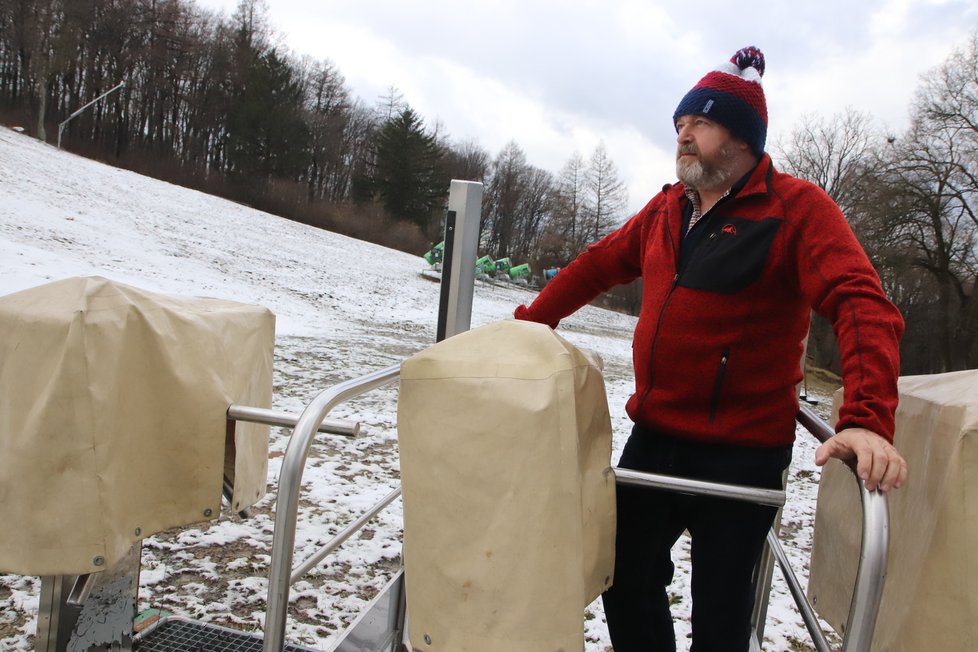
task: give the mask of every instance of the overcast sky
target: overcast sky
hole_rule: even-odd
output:
[[[971,0],[761,0],[750,3],[712,0],[684,3],[653,0],[266,0],[269,21],[281,44],[295,54],[333,61],[355,96],[372,105],[394,85],[430,128],[437,119],[455,141],[475,140],[494,157],[512,139],[523,148],[530,164],[556,173],[576,150],[587,159],[602,140],[629,190],[628,208],[635,211],[665,183],[674,179],[674,137],[670,118],[681,97],[704,75],[745,45],[756,45],[766,54],[765,88],[769,113],[768,150],[812,112],[830,117],[849,106],[872,114],[894,134],[906,127],[909,107],[922,75],[944,62],[954,48],[965,48],[978,25],[978,2]],[[199,5],[232,14],[238,0],[197,0]]]

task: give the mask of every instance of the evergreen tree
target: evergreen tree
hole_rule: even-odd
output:
[[[306,168],[308,131],[304,117],[304,85],[295,65],[268,45],[268,29],[265,23],[265,5],[259,0],[241,0],[234,18],[235,29],[230,84],[230,103],[226,117],[227,131],[226,137],[227,159],[230,172],[249,182],[266,182],[271,177],[295,177]]]
[[[228,117],[228,156],[233,172],[250,179],[266,179],[271,176],[292,177],[304,169],[307,159],[308,130],[303,115],[303,89],[292,68],[287,61],[272,50],[254,58],[252,63],[245,71],[241,84],[236,89]]]
[[[414,222],[424,229],[428,229],[433,213],[443,205],[450,183],[441,165],[443,153],[433,136],[427,133],[420,117],[411,108],[405,108],[380,128],[375,144],[372,171],[372,190],[392,216]]]

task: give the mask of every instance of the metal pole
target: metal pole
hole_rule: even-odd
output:
[[[61,149],[61,140],[63,131],[66,124],[71,120],[79,115],[91,106],[110,94],[123,87],[125,82],[120,82],[119,84],[95,98],[74,112],[66,119],[59,124],[58,131],[57,148]]]
[[[448,335],[449,311],[454,310],[453,297],[457,297],[457,280],[452,273],[453,269],[457,215],[456,211],[448,210],[446,214],[443,258],[442,263],[442,275],[440,287],[438,319],[436,334],[436,343],[444,340]]]
[[[885,581],[889,534],[887,496],[879,490],[868,491],[856,472],[855,460],[845,462],[852,471],[860,493],[862,512],[862,532],[859,562],[844,635],[843,652],[866,652],[870,649],[880,606]],[[802,406],[796,419],[822,443],[834,436],[833,430],[809,408]]]
[[[300,416],[285,412],[262,408],[231,404],[227,412],[228,419],[281,427],[295,427]],[[360,431],[360,423],[335,419],[325,419],[317,432],[357,437]]]
[[[295,583],[311,570],[349,538],[356,533],[367,523],[375,517],[392,502],[401,495],[401,488],[399,487],[390,492],[387,496],[338,534],[319,550],[293,569],[290,579],[290,583]]]
[[[811,605],[808,601],[800,582],[790,566],[789,561],[773,529],[768,532],[767,538],[768,546],[775,556],[782,571],[783,576],[794,599],[805,624],[813,640],[817,652],[832,652],[818,622],[817,617]]]
[[[304,410],[289,441],[280,472],[276,501],[274,530],[270,566],[263,652],[281,652],[284,648],[284,642],[291,571],[294,549],[300,489],[303,470],[315,433],[329,412],[337,405],[344,401],[397,379],[401,365],[394,365],[359,378],[344,382],[320,393]]]
[[[449,282],[449,287],[444,291],[440,307],[438,334],[438,340],[466,331],[470,328],[475,276],[483,184],[478,182],[452,180],[450,187],[445,247],[446,257],[443,264],[442,283]]]
[[[770,595],[773,579],[773,574],[775,562],[775,557],[770,545],[765,545],[755,571],[755,587],[754,606],[752,612],[751,625],[759,646],[763,641]],[[783,507],[778,509],[771,529],[776,538],[780,531],[783,514]],[[782,476],[782,487],[786,487],[789,473],[787,467]]]
[[[888,517],[886,496],[877,490],[870,493],[857,475],[856,480],[859,484],[863,511],[862,536],[859,562],[843,645],[843,652],[868,652],[871,646],[884,588],[888,550]]]
[[[797,421],[823,444],[835,434],[831,427],[827,424],[807,406],[800,406],[799,412],[796,417]]]
[[[646,473],[622,468],[612,467],[618,484],[671,490],[674,492],[731,499],[752,502],[759,504],[780,507],[785,504],[785,492],[781,490],[768,489],[703,481],[674,476]]]

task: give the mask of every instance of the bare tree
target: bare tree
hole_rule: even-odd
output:
[[[508,255],[524,176],[529,166],[524,152],[515,141],[510,141],[499,153],[493,161],[490,179],[484,195],[482,220],[480,226],[480,240],[485,248],[497,257]]]
[[[588,241],[589,228],[585,223],[587,168],[583,158],[579,152],[574,152],[558,173],[554,195],[553,214],[547,230],[551,243],[550,247],[552,255],[558,259],[553,263],[565,264],[584,249]]]
[[[511,254],[521,260],[526,260],[535,256],[544,226],[550,214],[551,199],[553,191],[553,174],[547,171],[531,166],[526,171],[519,203]]]
[[[388,87],[386,94],[378,99],[376,106],[376,110],[378,119],[381,123],[389,121],[399,114],[404,110],[408,108],[408,104],[405,99],[403,94],[396,86],[392,85]]]
[[[798,127],[793,130],[785,140],[778,142],[775,151],[780,166],[788,173],[811,182],[823,189],[841,208],[872,259],[879,266],[874,246],[878,242],[875,236],[878,225],[878,213],[869,197],[875,193],[878,197],[881,171],[887,165],[880,160],[880,151],[885,139],[869,115],[850,108],[829,118],[814,114],[803,116]],[[807,352],[813,359],[816,366],[841,371],[836,340],[830,323],[813,314]]]
[[[893,265],[904,265],[908,276],[923,271],[923,276],[915,279],[924,286],[926,300],[914,303],[913,325],[908,328],[912,336],[931,341],[932,352],[928,359],[917,362],[916,372],[939,372],[978,367],[978,221],[975,216],[978,208],[978,156],[976,150],[978,135],[978,36],[977,32],[966,50],[956,52],[929,76],[918,90],[912,110],[912,124],[905,137],[896,142],[892,149],[889,210],[883,221],[887,232],[879,237],[890,240]]]
[[[786,172],[809,181],[821,187],[840,207],[853,220],[865,198],[866,175],[871,175],[877,168],[876,154],[884,139],[870,115],[848,107],[844,112],[827,119],[816,114],[810,114],[802,117],[800,126],[791,132],[786,142],[778,142],[779,162]]]
[[[445,165],[449,178],[454,179],[484,182],[488,174],[490,165],[490,154],[474,140],[469,139],[457,144],[449,142],[446,150]]]
[[[6,33],[3,38],[4,68],[8,70],[12,86],[4,93],[10,95],[29,111],[33,109],[34,133],[39,140],[46,140],[46,120],[48,116],[48,103],[52,90],[52,79],[68,59],[64,48],[65,20],[63,0],[39,0],[35,2],[3,2],[0,6],[0,21]],[[29,105],[32,98],[35,105]]]
[[[310,199],[327,199],[335,201],[345,198],[347,183],[345,154],[347,142],[345,136],[351,120],[352,105],[349,92],[343,76],[329,60],[314,62],[304,59],[303,64],[305,76],[304,86],[306,121],[310,134],[309,163],[306,180]]]
[[[952,136],[956,147],[955,154],[949,162],[956,170],[950,182],[958,200],[970,219],[978,225],[975,196],[978,192],[978,29],[973,34],[966,48],[955,50],[944,64],[925,80],[916,99],[915,112],[933,128]]]
[[[605,145],[602,141],[593,152],[588,164],[585,183],[586,199],[586,215],[588,219],[588,236],[591,242],[596,241],[611,231],[623,221],[623,212],[627,204],[627,190],[619,178],[617,168],[607,152]]]
[[[528,164],[525,153],[514,141],[510,141],[494,160],[484,202],[481,233],[483,248],[497,257],[510,256],[529,258],[534,254],[544,226],[549,216],[550,198],[553,186],[552,175]]]

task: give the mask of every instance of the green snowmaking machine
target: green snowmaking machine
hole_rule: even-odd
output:
[[[423,255],[423,257],[429,265],[433,266],[433,267],[442,262],[444,257],[444,241],[441,241],[430,250]]]
[[[531,270],[529,264],[525,263],[511,267],[508,271],[508,276],[513,281],[522,282],[529,281]]]
[[[496,263],[489,255],[485,255],[476,260],[476,276],[486,275],[490,276],[496,272]]]

